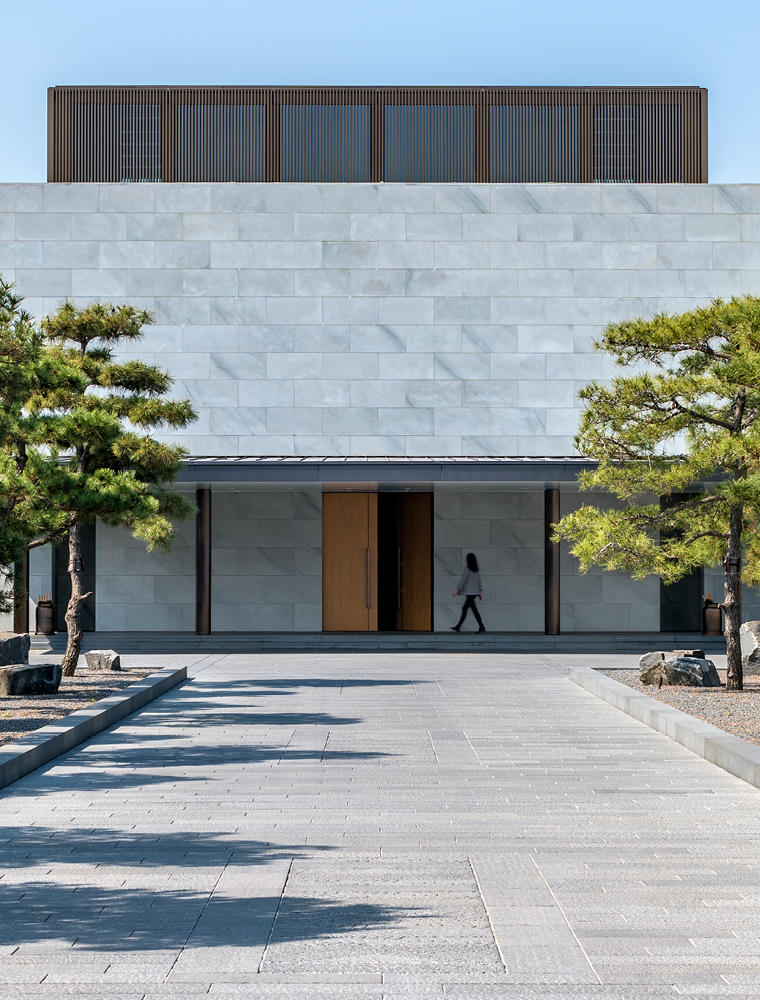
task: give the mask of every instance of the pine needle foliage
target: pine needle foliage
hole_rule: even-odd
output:
[[[585,404],[575,444],[581,454],[597,461],[597,468],[580,475],[581,489],[606,491],[618,501],[611,510],[585,505],[561,519],[555,530],[555,540],[567,539],[583,573],[595,565],[641,578],[654,573],[670,584],[702,566],[724,565],[724,608],[729,688],[742,689],[740,638],[742,583],[760,585],[760,339],[760,299],[748,296],[714,303],[679,315],[659,315],[650,320],[637,319],[609,325],[596,346],[632,373],[613,378],[608,386],[593,382],[579,393]]]
[[[0,568],[0,611],[10,611],[13,605],[27,599],[13,579],[13,567],[21,562],[29,548],[61,537],[67,529],[66,515],[50,501],[58,471],[57,457],[47,435],[55,419],[29,411],[29,402],[32,397],[64,390],[75,393],[83,391],[84,383],[78,370],[60,357],[54,357],[46,351],[42,335],[30,316],[22,307],[22,298],[14,292],[13,285],[0,278]]]
[[[67,301],[55,314],[42,320],[41,331],[51,359],[76,369],[82,382],[76,391],[63,383],[33,395],[31,406],[59,460],[54,504],[69,520],[69,571],[72,583],[71,598],[66,614],[69,641],[63,663],[64,675],[74,674],[81,646],[80,607],[86,596],[82,584],[81,525],[96,518],[126,528],[149,549],[168,550],[174,542],[173,521],[190,515],[195,508],[171,486],[186,452],[183,448],[156,440],[151,433],[181,429],[196,418],[189,400],[165,399],[172,386],[172,378],[158,367],[136,359],[118,359],[115,351],[140,339],[151,320],[150,314],[127,305],[93,304],[80,309]]]

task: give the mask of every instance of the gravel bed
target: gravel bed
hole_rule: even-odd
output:
[[[760,745],[760,675],[744,675],[744,691],[726,691],[725,686],[726,670],[718,670],[723,686],[716,688],[706,688],[670,686],[660,688],[640,683],[638,669],[616,669],[599,671],[638,691],[755,744]]]
[[[119,672],[89,670],[85,665],[79,665],[73,677],[63,677],[58,691],[55,695],[14,696],[0,699],[0,745],[20,738],[24,735],[80,709],[87,708],[95,702],[120,690],[154,672],[158,667],[134,667],[124,668]]]

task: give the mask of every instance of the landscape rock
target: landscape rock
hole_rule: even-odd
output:
[[[672,657],[657,662],[641,670],[640,679],[643,684],[654,685],[708,687],[716,687],[722,685],[714,664],[711,660],[692,657],[676,657]]]
[[[114,650],[94,650],[84,654],[88,667],[95,670],[104,670],[121,671],[120,655]]]
[[[672,653],[665,651],[651,651],[642,655],[639,660],[639,668],[642,672],[651,667],[660,663],[667,658],[672,658]]]
[[[705,660],[705,652],[701,649],[679,649],[679,650],[647,652],[640,657],[639,664],[639,669],[643,671],[665,660],[680,658],[685,657]]]
[[[19,633],[5,632],[0,634],[0,666],[15,664],[24,664],[29,662],[30,638],[29,633]]]
[[[58,664],[13,664],[0,667],[0,696],[52,694],[58,691],[62,675],[62,667]]]
[[[753,668],[755,673],[760,664],[760,621],[750,621],[742,624],[740,628],[740,642],[742,658],[742,665],[744,669]]]
[[[706,658],[704,649],[678,649],[672,651],[670,655],[678,658],[683,657],[700,659],[705,660]]]

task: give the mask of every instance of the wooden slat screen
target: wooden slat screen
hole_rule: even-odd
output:
[[[510,104],[491,108],[490,180],[497,182],[574,182],[580,181],[579,134],[579,110],[577,106],[556,104],[550,105]]]
[[[329,87],[55,87],[48,90],[48,181],[81,181],[518,182],[707,182],[707,91],[697,87],[625,88]]]

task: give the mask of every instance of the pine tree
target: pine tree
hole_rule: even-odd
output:
[[[614,378],[609,386],[592,383],[579,393],[585,404],[575,445],[581,454],[598,461],[597,468],[580,476],[581,488],[606,490],[620,501],[620,508],[601,510],[587,504],[559,521],[554,539],[567,538],[583,572],[593,565],[627,572],[637,579],[656,573],[668,584],[703,566],[723,565],[725,633],[727,646],[727,689],[743,688],[740,640],[742,582],[760,584],[760,538],[757,531],[760,508],[760,299],[744,296],[678,315],[664,315],[609,325],[597,347],[611,355],[621,365],[635,368],[634,374]]]
[[[71,594],[66,613],[68,641],[63,661],[63,675],[74,675],[81,647],[80,608],[88,594],[83,592],[81,526],[97,517],[108,524],[122,526],[144,541],[148,550],[170,548],[174,540],[172,520],[189,516],[195,508],[170,486],[186,453],[181,447],[159,442],[149,435],[152,430],[183,428],[196,417],[189,401],[165,399],[173,380],[164,370],[136,359],[116,360],[114,348],[138,340],[151,320],[149,314],[126,305],[95,304],[79,309],[67,302],[53,316],[43,319],[41,327],[52,357],[79,370],[85,390],[75,392],[64,386],[38,396],[35,409],[40,422],[49,421],[48,436],[60,456],[54,504],[67,517]]]
[[[44,420],[30,409],[31,401],[40,395],[65,389],[75,393],[84,389],[81,374],[64,360],[47,353],[40,331],[22,307],[22,299],[14,291],[12,285],[0,278],[0,568],[0,611],[10,610],[14,597],[17,603],[27,597],[14,585],[12,567],[22,559],[29,548],[60,538],[66,529],[66,517],[49,499],[58,475],[57,457],[47,436],[54,422],[48,415]]]

